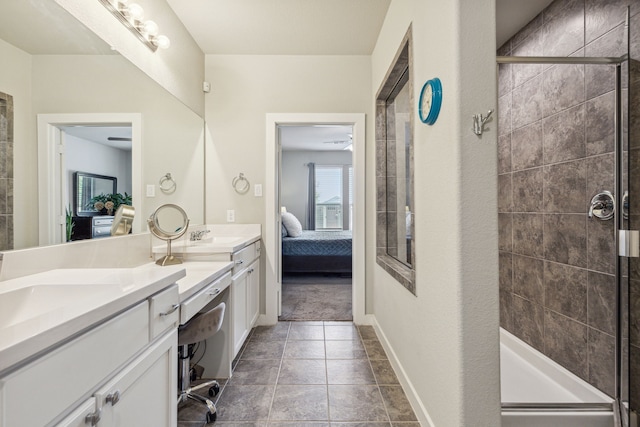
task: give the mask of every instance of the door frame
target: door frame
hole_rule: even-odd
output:
[[[138,113],[71,113],[67,114],[37,114],[38,167],[38,204],[39,246],[64,243],[65,209],[69,202],[65,190],[67,186],[67,177],[62,172],[64,153],[64,141],[60,127],[76,125],[130,125],[132,129],[132,199],[142,201],[142,115]],[[132,227],[133,234],[141,231],[142,218],[138,214],[134,219]]]
[[[280,166],[281,153],[278,132],[278,125],[350,125],[353,129],[352,159],[354,183],[353,192],[353,220],[354,224],[352,242],[353,253],[352,262],[352,310],[354,324],[366,324],[365,304],[365,113],[268,113],[266,117],[266,166],[265,189],[265,229],[263,235],[266,258],[265,281],[265,313],[260,322],[262,324],[277,324],[281,303],[282,291],[280,264],[281,255],[280,210],[279,180],[281,175]]]

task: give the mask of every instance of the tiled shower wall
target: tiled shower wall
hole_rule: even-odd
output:
[[[592,196],[603,190],[614,192],[614,67],[605,65],[526,65],[504,64],[499,66],[499,136],[498,140],[500,252],[500,325],[609,395],[613,395],[615,382],[615,277],[614,222],[587,218],[588,204]],[[498,50],[498,55],[527,56],[619,57],[627,51],[624,22],[628,1],[608,0],[556,0]],[[632,0],[633,25],[637,25],[640,0]]]
[[[13,126],[13,99],[11,95],[0,92],[0,250],[4,250],[13,249]]]

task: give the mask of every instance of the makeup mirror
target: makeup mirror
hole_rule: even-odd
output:
[[[180,207],[174,204],[166,204],[158,207],[148,220],[149,231],[155,236],[163,240],[167,240],[167,255],[157,260],[156,264],[163,266],[180,264],[183,262],[172,255],[171,245],[171,241],[176,239],[185,234],[189,224],[189,220],[185,211]]]

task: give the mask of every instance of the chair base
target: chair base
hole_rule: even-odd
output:
[[[211,400],[193,392],[208,387],[209,387],[208,395],[212,397],[216,396],[219,392],[220,388],[219,384],[215,379],[210,381],[207,381],[196,386],[187,388],[186,390],[181,391],[178,397],[178,404],[185,402],[189,399],[206,405],[208,409],[206,416],[206,423],[210,424],[215,422],[217,417],[217,413],[215,405]]]

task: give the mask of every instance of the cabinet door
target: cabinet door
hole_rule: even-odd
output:
[[[247,298],[247,329],[250,330],[257,320],[259,313],[260,272],[259,269],[259,258],[248,267]]]
[[[93,397],[84,402],[78,407],[68,416],[64,418],[61,422],[55,424],[55,427],[87,427],[91,424],[87,422],[87,416],[94,414],[96,414],[96,399]]]
[[[100,427],[126,427],[139,425],[165,427],[175,427],[177,423],[176,395],[177,391],[177,330],[173,330],[162,337],[141,355],[123,369],[104,387],[95,394],[98,406],[101,410],[101,416]]]
[[[241,348],[244,341],[248,334],[247,315],[247,289],[249,277],[248,269],[234,277],[232,284],[232,295],[231,293],[233,311],[232,309],[234,346],[233,357],[237,355]]]

